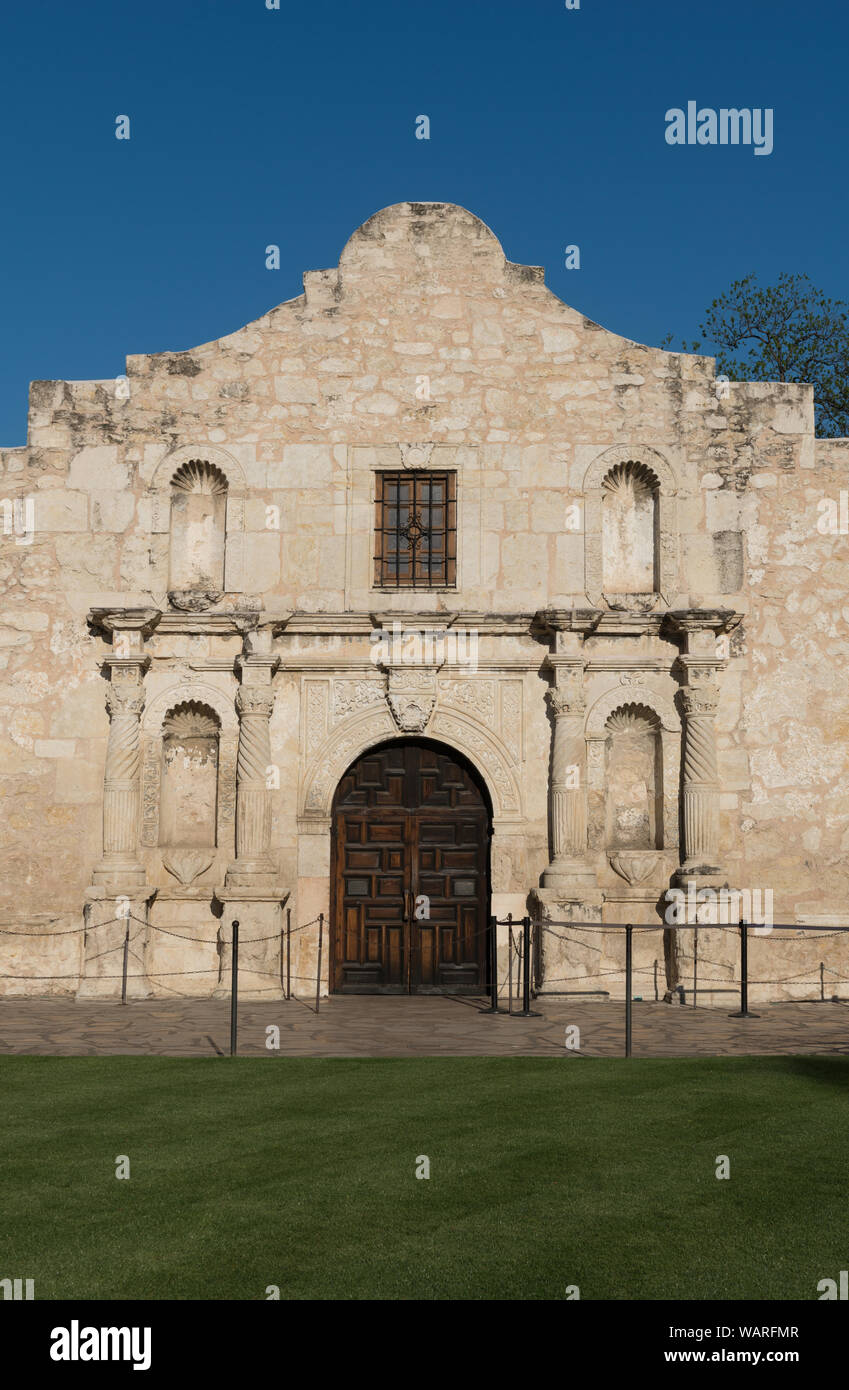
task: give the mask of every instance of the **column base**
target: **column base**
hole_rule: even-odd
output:
[[[679,866],[672,875],[671,886],[688,890],[691,884],[694,892],[703,887],[717,890],[729,888],[728,874],[722,867],[697,860],[686,860],[683,865]]]
[[[125,881],[120,891],[114,891],[97,883],[86,891],[84,964],[76,995],[80,999],[92,998],[121,999],[122,990],[124,942],[129,928],[126,998],[135,1000],[151,998],[152,991],[146,972],[146,938],[150,903],[156,894],[156,888],[144,884],[141,888],[128,886]]]
[[[92,871],[92,887],[112,890],[116,895],[127,894],[143,895],[146,888],[146,869],[134,856],[116,853],[105,855]]]
[[[236,889],[252,889],[273,897],[279,870],[270,857],[259,856],[254,858],[237,858],[227,869],[225,877],[225,886],[227,890]]]
[[[600,892],[596,872],[585,858],[577,857],[563,857],[552,861],[542,875],[542,885],[544,889],[563,893],[567,900],[581,900],[588,892],[591,896]]]
[[[219,980],[211,997],[221,999],[230,997],[232,974],[232,921],[239,921],[238,994],[240,999],[279,999],[284,997],[282,949],[283,908],[289,896],[289,891],[252,885],[238,886],[229,883],[229,871],[226,884],[216,895],[223,908],[221,926],[219,930],[220,955]]]

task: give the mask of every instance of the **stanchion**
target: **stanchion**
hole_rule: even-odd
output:
[[[287,907],[286,946],[286,998],[291,1000],[291,909]]]
[[[489,922],[487,958],[488,963],[489,979],[490,1007],[478,1010],[481,1014],[496,1015],[500,1013],[498,1006],[497,957],[497,920],[495,916],[490,916]]]
[[[625,1058],[630,1058],[632,1054],[632,944],[633,929],[632,925],[626,924],[626,1002],[625,1025]]]
[[[694,972],[693,995],[693,1007],[697,1007],[697,987],[698,965],[698,926],[694,926]]]
[[[233,920],[232,925],[231,993],[230,1038],[230,1055],[235,1056],[237,1052],[237,1021],[238,961],[239,920]]]
[[[654,990],[655,1002],[659,1002],[658,981],[658,962],[656,958],[654,961]]]
[[[531,945],[530,918],[526,915],[522,920],[523,936],[523,1007],[516,1016],[523,1017],[540,1017],[539,1013],[532,1011],[530,1007],[531,967]]]
[[[320,1007],[321,966],[323,931],[323,913],[319,913],[319,929],[318,942],[317,965],[316,998],[316,1013],[318,1014]]]
[[[512,1016],[513,1008],[513,972],[514,942],[512,919],[512,913],[508,913],[507,926],[508,924],[508,1014]]]
[[[824,985],[824,962],[820,962],[820,996],[821,1002],[825,1002]]]
[[[128,964],[129,940],[130,929],[129,926],[129,920],[127,920],[126,930],[123,947],[122,986],[121,1001],[125,1006],[127,1002],[127,986]]]
[[[742,919],[740,925],[741,947],[741,1007],[739,1012],[730,1016],[736,1018],[758,1018],[758,1015],[750,1013],[748,1009],[748,970],[747,947],[747,924]]]

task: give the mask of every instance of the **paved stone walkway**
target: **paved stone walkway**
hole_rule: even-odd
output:
[[[565,1048],[565,1029],[575,1024],[580,1030],[580,1052],[587,1056],[622,1056],[624,1052],[624,1004],[540,999],[533,1004],[540,1017],[490,1016],[480,1012],[486,1001],[455,997],[334,997],[322,1000],[320,1010],[299,1001],[242,1002],[239,1011],[239,1054],[249,1056],[405,1057],[439,1055],[557,1056],[574,1055]],[[156,1000],[121,1003],[101,1000],[5,999],[0,1000],[0,1054],[212,1056],[229,1052],[229,1003],[225,1000]],[[758,1006],[759,1019],[730,1019],[730,1011],[640,1002],[633,1005],[633,1055],[648,1057],[814,1053],[849,1055],[849,1003],[788,1003]],[[266,1028],[271,1024],[280,1027],[280,1051],[266,1050]]]

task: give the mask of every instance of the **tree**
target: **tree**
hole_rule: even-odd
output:
[[[727,292],[713,301],[699,330],[703,340],[682,345],[680,351],[715,354],[718,372],[732,380],[781,381],[812,384],[814,389],[816,432],[820,437],[843,437],[849,435],[849,304],[827,298],[805,275],[782,272],[775,285],[759,288],[755,273],[733,283]],[[671,333],[660,345],[671,351]]]

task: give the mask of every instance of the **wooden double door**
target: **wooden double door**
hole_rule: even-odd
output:
[[[332,838],[332,990],[347,993],[480,993],[485,987],[491,821],[484,794],[472,769],[455,755],[420,739],[389,743],[360,756],[341,780],[334,800]]]

